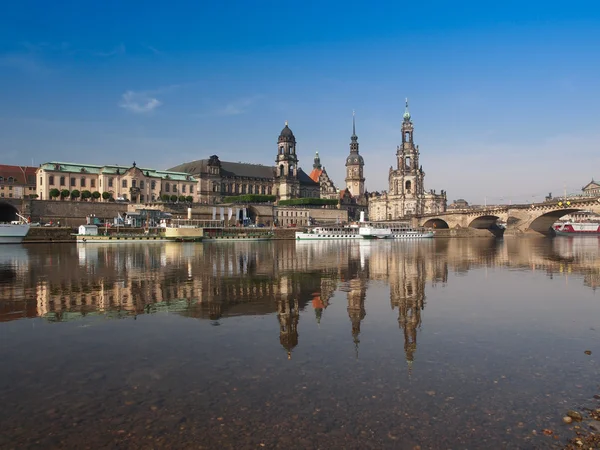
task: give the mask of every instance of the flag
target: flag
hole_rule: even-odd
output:
[[[213,207],[212,214],[212,220],[216,220],[216,207]]]

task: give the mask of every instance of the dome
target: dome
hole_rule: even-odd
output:
[[[287,122],[286,120],[285,126],[282,130],[279,136],[279,140],[290,141],[294,141],[295,139],[294,135],[292,131],[288,126]]]
[[[352,154],[346,158],[346,166],[351,165],[364,165],[364,160],[362,156],[357,154]]]
[[[403,117],[405,121],[409,121],[411,117],[411,116],[408,110],[403,114]]]

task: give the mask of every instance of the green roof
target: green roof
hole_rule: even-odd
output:
[[[103,174],[116,174],[117,170],[124,172],[132,168],[134,166],[108,165],[79,164],[75,163],[61,162],[52,161],[40,165],[40,168],[47,170],[53,171],[57,170],[55,166],[59,166],[61,172],[76,173]],[[150,177],[155,177],[165,179],[170,179],[176,181],[192,181],[192,176],[186,172],[182,172],[159,170],[148,168],[136,167],[140,170],[145,173]]]

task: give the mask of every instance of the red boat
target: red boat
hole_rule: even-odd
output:
[[[565,222],[560,224],[556,224],[552,227],[557,236],[588,235],[592,236],[595,235],[600,236],[600,223],[596,222]]]

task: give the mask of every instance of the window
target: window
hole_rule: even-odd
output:
[[[5,196],[4,192],[0,193],[0,198],[4,198]]]
[[[127,188],[127,181],[128,180],[124,179],[122,181],[122,188]]]
[[[173,188],[173,192],[177,192],[177,187],[174,183]]]
[[[170,185],[171,184],[167,183],[165,185],[165,192],[170,192]]]
[[[5,181],[4,180],[4,179],[1,175],[0,177],[0,183]]]
[[[11,193],[9,193],[9,198],[12,198],[13,196],[13,194]]]
[[[186,193],[186,185],[183,185],[182,188],[182,193]],[[215,191],[217,190],[215,189],[214,189]]]
[[[44,178],[40,177],[39,182],[40,185],[44,184],[43,183],[43,179]]]
[[[145,183],[142,179],[140,182],[140,189],[144,189],[145,185]]]
[[[137,186],[137,180],[133,179],[131,185],[132,183],[132,188],[136,188]]]
[[[75,185],[76,187],[76,179],[73,177],[71,177],[70,180],[70,186],[74,187]]]
[[[144,200],[144,195],[142,194],[140,194],[140,202],[142,202],[143,204]]]
[[[108,179],[108,187],[111,188],[113,187],[113,179],[112,177]]]
[[[60,178],[60,186],[65,186],[65,178],[66,177],[62,176]]]
[[[82,177],[80,181],[81,185],[80,183],[81,187],[85,187],[86,185],[86,178],[84,177]]]
[[[53,186],[54,184],[54,176],[52,175],[50,176],[49,177],[49,184]]]
[[[156,182],[155,181],[151,181],[151,189],[154,190],[155,190],[156,186]]]
[[[14,178],[12,177],[8,177],[7,181],[9,182],[7,183],[12,183],[14,182]]]
[[[90,183],[90,187],[95,188],[96,186],[95,179],[91,179]]]
[[[190,185],[189,189],[189,193],[192,194],[194,190],[193,185]]]

